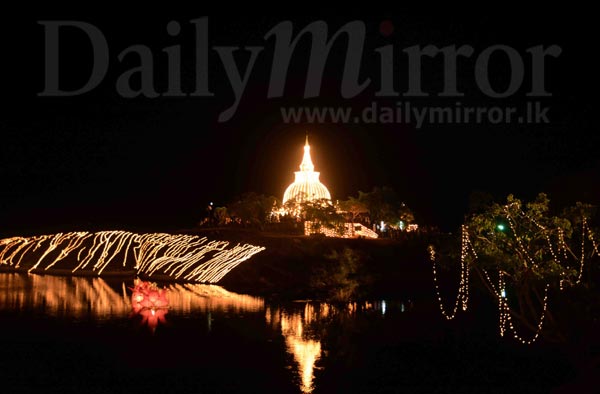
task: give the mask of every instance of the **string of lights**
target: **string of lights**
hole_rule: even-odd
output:
[[[518,245],[521,252],[525,258],[524,262],[526,268],[528,262],[534,267],[538,266],[535,261],[529,254],[527,250],[524,246],[520,236],[519,236],[517,231],[516,226],[510,214],[509,206],[505,206],[504,209],[506,216],[508,222],[512,232],[513,233]]]
[[[247,244],[230,247],[227,241],[209,241],[204,237],[185,235],[175,235],[160,233],[139,234],[123,231],[104,231],[99,233],[74,232],[28,237],[13,237],[0,240],[0,264],[17,269],[26,266],[28,272],[46,271],[61,266],[73,267],[73,259],[75,267],[71,269],[72,273],[87,270],[100,276],[105,270],[121,270],[129,265],[138,275],[151,276],[157,274],[166,275],[174,279],[184,279],[191,282],[216,283],[237,266],[266,248]],[[68,258],[76,252],[76,258]]]
[[[557,245],[553,245],[550,235],[552,231],[548,229],[533,218],[521,210],[520,214],[543,231],[548,245],[549,250],[554,262],[561,265],[568,265],[568,248],[565,241],[564,229],[560,227],[557,228]],[[598,249],[598,245],[595,240],[592,230],[587,223],[587,219],[584,215],[582,219],[581,246],[580,255],[578,259],[579,271],[577,279],[574,283],[579,284],[582,278],[585,262],[586,261],[585,248],[586,234],[588,240],[592,243],[593,253],[600,255]],[[560,289],[563,290],[563,283],[568,280],[564,278],[560,282]],[[514,233],[518,243],[522,246],[520,238]],[[506,206],[505,209],[510,224],[511,220]],[[560,254],[562,251],[562,257]]]
[[[460,260],[461,264],[460,275],[460,279],[458,291],[453,308],[451,313],[448,313],[445,309],[440,290],[437,277],[436,258],[435,250],[431,246],[429,247],[430,259],[432,261],[434,284],[436,295],[438,300],[441,313],[447,320],[451,320],[455,318],[460,304],[464,312],[468,309],[469,287],[469,266],[467,260],[468,251],[473,249],[468,247],[471,245],[468,239],[466,226],[462,226],[461,241],[461,256]]]
[[[592,244],[592,257],[594,252],[598,255],[600,255],[598,251],[598,246],[594,238],[593,233],[587,222],[585,216],[582,221],[581,249],[580,264],[578,276],[576,283],[579,284],[582,280],[585,261],[585,246],[586,234],[588,235],[588,239]]]
[[[523,344],[531,345],[538,339],[542,330],[548,306],[548,296],[549,282],[545,286],[541,314],[532,338],[527,339],[519,334],[513,322],[513,313],[508,302],[506,283],[503,271],[499,270],[498,286],[496,287],[487,270],[482,269],[486,283],[498,301],[499,319],[499,328],[500,336],[504,336],[509,329],[515,339]],[[467,258],[470,252],[476,262],[478,258],[477,253],[470,239],[467,227],[463,225],[461,233],[461,273],[458,292],[451,314],[446,311],[441,295],[437,277],[436,258],[436,251],[431,245],[428,250],[430,259],[432,263],[435,290],[442,315],[449,321],[457,315],[459,304],[465,312],[468,305],[469,283],[469,265]],[[533,218],[521,211],[520,213],[543,232],[553,261],[559,264],[563,264],[568,260],[567,247],[565,240],[564,230],[558,226],[555,232],[540,224]],[[598,254],[598,244],[591,229],[587,223],[585,216],[582,221],[581,248],[581,254],[578,259],[574,254],[580,265],[576,283],[581,283],[586,258],[585,247],[586,238],[592,243],[592,254]],[[528,263],[535,269],[539,264],[532,258],[518,233],[516,224],[513,219],[509,210],[509,206],[505,206],[504,211],[512,233],[517,243],[517,247],[523,257],[524,266],[528,268]],[[557,238],[557,244],[553,244],[551,236],[554,232]],[[561,291],[563,288],[563,283],[568,279],[562,278],[559,283]],[[567,275],[563,271],[562,276]]]
[[[503,337],[507,330],[507,324],[513,335],[514,339],[526,345],[531,345],[538,339],[541,332],[542,331],[548,303],[548,292],[549,284],[546,284],[544,294],[542,312],[534,334],[530,339],[526,339],[518,334],[512,320],[512,316],[510,307],[508,303],[505,287],[504,276],[502,272],[499,273],[499,282],[498,286],[502,293],[498,294],[499,310],[499,328],[500,336]]]

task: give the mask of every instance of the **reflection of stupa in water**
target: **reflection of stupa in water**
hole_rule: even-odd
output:
[[[295,171],[295,179],[293,183],[289,185],[285,191],[283,198],[283,204],[289,201],[301,202],[322,199],[332,200],[328,188],[320,182],[319,177],[320,173],[314,171],[314,166],[311,159],[310,148],[307,135],[304,150],[304,154],[303,159],[300,165],[300,171]]]
[[[293,312],[274,309],[267,307],[265,311],[265,316],[267,324],[280,328],[285,341],[288,352],[292,354],[297,365],[299,378],[299,387],[302,393],[311,393],[314,389],[314,376],[315,364],[319,360],[321,353],[321,343],[318,336],[310,334],[307,326],[316,320],[324,318],[328,316],[330,312],[330,308],[327,304],[323,304],[316,308],[312,305],[306,302],[303,312]]]

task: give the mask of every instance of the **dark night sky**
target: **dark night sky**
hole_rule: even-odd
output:
[[[234,99],[218,56],[210,54],[209,84],[215,98],[121,98],[114,89],[116,77],[136,64],[118,61],[117,54],[133,44],[145,44],[154,52],[156,88],[161,91],[167,77],[166,60],[161,48],[181,43],[183,50],[183,90],[194,89],[193,31],[188,22],[202,14],[167,14],[155,18],[114,17],[110,20],[79,15],[53,15],[18,17],[3,26],[2,113],[0,120],[0,232],[4,234],[90,226],[105,228],[136,227],[176,228],[189,226],[198,221],[208,200],[222,205],[241,192],[254,191],[281,197],[301,159],[301,148],[305,131],[310,132],[314,164],[336,199],[383,184],[395,188],[422,222],[452,229],[461,223],[472,190],[488,191],[501,199],[510,192],[527,199],[544,190],[558,206],[581,200],[598,204],[600,196],[599,132],[592,118],[592,107],[596,102],[597,72],[594,60],[593,23],[588,17],[570,20],[568,16],[527,18],[388,15],[373,17],[209,17],[210,46],[264,46],[236,115],[227,123],[217,123],[217,117]],[[339,90],[346,42],[336,43],[326,68],[321,94],[317,99],[302,99],[309,44],[304,38],[291,65],[284,98],[266,99],[273,45],[262,36],[280,21],[293,20],[296,30],[318,19],[326,20],[331,31],[356,18],[365,22],[367,33],[361,74],[376,80],[378,66],[373,49],[393,43],[398,53],[409,45],[472,45],[476,54],[489,45],[502,44],[512,46],[525,56],[525,49],[535,45],[561,45],[563,52],[558,59],[549,59],[545,85],[554,95],[541,101],[550,107],[550,125],[427,125],[418,130],[411,124],[283,124],[278,107],[296,105],[347,105],[362,108],[375,99],[373,86],[354,99],[342,100]],[[111,50],[109,71],[101,85],[92,92],[72,98],[37,98],[44,85],[44,29],[35,21],[62,19],[88,21],[102,30]],[[81,84],[91,68],[91,52],[85,39],[65,32],[60,58],[65,86]],[[474,60],[464,60],[458,75],[459,88],[465,91],[464,105],[523,105],[532,77],[526,74],[523,87],[511,98],[498,100],[487,98],[476,89],[473,73]],[[418,105],[452,104],[455,100],[436,98],[444,72],[441,63],[432,60],[423,64],[423,89],[432,92],[432,97],[411,100]],[[490,69],[493,83],[506,81],[506,69],[500,59]],[[168,37],[165,27],[171,19],[182,23],[180,37]],[[391,20],[396,28],[390,37],[381,36],[378,25],[384,20]],[[395,63],[399,73],[405,74],[406,62],[399,56]],[[380,99],[381,104],[397,101]],[[396,86],[403,91],[404,80]]]

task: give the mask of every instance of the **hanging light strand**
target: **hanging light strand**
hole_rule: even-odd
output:
[[[430,245],[429,249],[430,259],[432,262],[433,274],[435,290],[441,313],[448,320],[454,319],[458,311],[459,305],[461,305],[463,311],[468,310],[469,288],[469,268],[467,258],[470,242],[468,238],[466,226],[463,225],[461,235],[461,258],[460,281],[458,291],[452,311],[450,313],[446,311],[439,287],[437,275],[436,260],[435,250]]]
[[[498,285],[501,290],[501,293],[498,298],[499,304],[499,328],[500,336],[503,337],[507,330],[507,327],[512,332],[514,339],[526,345],[531,345],[538,339],[542,331],[548,304],[548,292],[549,284],[546,284],[543,298],[541,315],[534,334],[529,340],[519,335],[513,323],[510,307],[508,303],[504,279],[502,273],[499,274],[499,283]]]

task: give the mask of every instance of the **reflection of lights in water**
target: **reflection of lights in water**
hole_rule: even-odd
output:
[[[300,390],[304,393],[311,393],[315,388],[313,383],[315,366],[321,355],[321,343],[319,338],[311,333],[309,328],[311,324],[324,321],[331,316],[340,315],[354,315],[358,313],[373,313],[385,315],[388,311],[388,307],[394,309],[393,304],[389,305],[386,300],[372,302],[351,302],[342,307],[338,307],[323,303],[313,303],[305,302],[303,310],[284,310],[267,306],[265,310],[265,319],[267,324],[274,328],[279,329],[284,337],[287,350],[293,356],[298,368],[298,374],[300,378]],[[402,312],[405,308],[401,303]]]
[[[315,365],[321,355],[321,343],[318,337],[308,332],[310,324],[323,321],[336,314],[353,315],[360,311],[364,313],[379,312],[384,315],[389,307],[384,300],[380,302],[366,302],[362,303],[352,302],[340,308],[323,303],[305,303],[303,311],[290,312],[285,310],[266,308],[265,320],[273,327],[280,327],[288,352],[292,354],[298,366],[298,373],[300,377],[300,388],[303,393],[311,393],[315,388],[313,383]]]
[[[313,388],[314,369],[315,361],[319,358],[321,350],[320,342],[312,339],[306,339],[302,338],[302,332],[303,328],[300,316],[282,316],[281,323],[282,334],[286,337],[286,344],[288,348],[293,354],[298,366],[302,384],[301,388],[304,393],[312,392]]]
[[[280,310],[267,307],[265,316],[267,323],[273,326],[279,326],[285,339],[287,350],[293,355],[294,359],[298,366],[298,371],[300,378],[300,388],[303,393],[310,393],[315,389],[313,384],[315,363],[319,359],[321,352],[321,345],[319,340],[314,338],[309,338],[305,332],[306,326],[320,319],[326,318],[331,312],[331,307],[326,304],[314,305],[306,302],[303,312],[288,313],[287,311]]]
[[[205,312],[219,310],[235,312],[256,312],[264,309],[264,300],[259,297],[252,296],[231,292],[219,286],[214,285],[194,284],[172,284],[166,288],[169,290],[169,301],[172,309],[184,312],[188,312],[192,310]]]
[[[136,281],[132,296],[133,312],[142,316],[142,325],[146,323],[153,333],[158,325],[166,323],[165,315],[171,311],[175,313],[188,313],[192,311],[208,312],[208,330],[211,331],[212,317],[210,311],[221,310],[240,312],[261,310],[264,306],[264,302],[261,298],[230,292],[221,287],[215,285],[193,284],[172,284],[162,289],[150,282]],[[139,300],[137,306],[135,300]]]
[[[132,309],[131,296],[127,292],[125,283],[120,284],[121,291],[113,289],[104,279],[96,277],[91,278],[32,275],[13,273],[0,273],[0,309],[21,310],[30,308],[43,309],[44,313],[57,316],[102,318],[119,316],[128,317]],[[175,314],[196,311],[226,310],[238,312],[263,310],[264,302],[262,298],[234,293],[215,285],[191,284],[171,284],[167,286],[170,312]]]
[[[165,316],[168,312],[169,304],[166,287],[161,289],[154,283],[135,279],[132,291],[131,301],[132,305],[133,313],[142,316],[142,325],[147,324],[150,329],[154,333],[159,322],[164,324],[166,321]]]
[[[147,325],[153,334],[155,331],[160,322],[162,324],[166,323],[165,315],[168,313],[168,309],[143,309],[137,312],[137,314],[142,316],[141,325]]]
[[[14,237],[0,240],[0,264],[16,268],[26,264],[29,272],[36,270],[47,270],[68,258],[78,264],[70,271],[88,270],[100,275],[108,268],[119,271],[127,267],[127,262],[133,259],[131,266],[140,275],[164,274],[174,278],[195,282],[216,283],[238,265],[265,248],[246,244],[228,248],[229,241],[209,241],[204,237],[185,235],[174,235],[161,233],[139,234],[122,231],[104,231],[99,233],[76,232],[37,236],[28,238]]]
[[[70,278],[54,276],[27,275],[12,273],[0,274],[0,288],[5,290],[0,293],[0,307],[15,309],[21,309],[29,307],[37,308],[43,308],[44,312],[51,315],[70,316],[74,317],[91,316],[97,318],[102,318],[117,315],[127,316],[131,307],[128,300],[112,288],[102,278],[88,278],[74,277]]]

